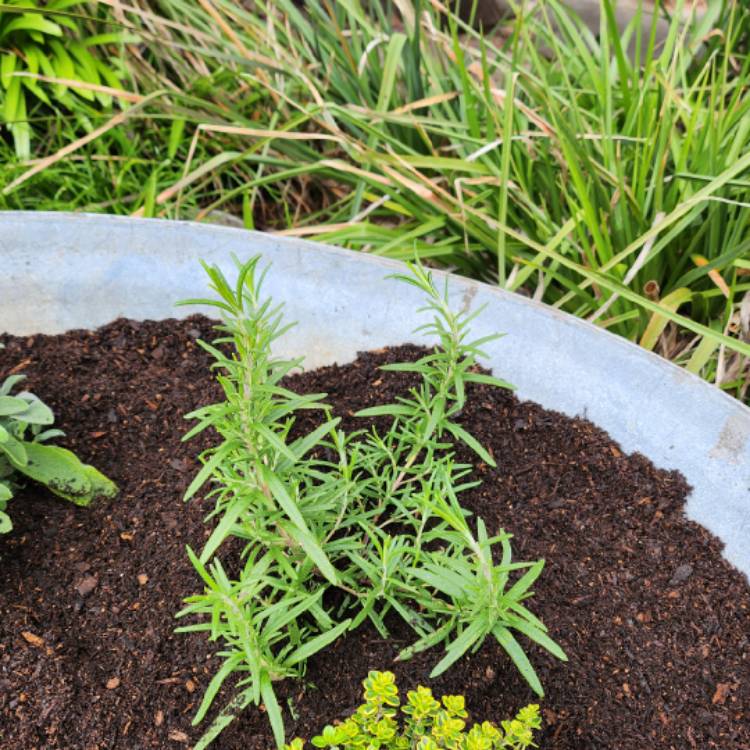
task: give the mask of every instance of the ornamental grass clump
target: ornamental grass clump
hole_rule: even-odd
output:
[[[221,441],[201,455],[203,466],[185,493],[189,500],[205,485],[214,507],[207,518],[216,523],[201,553],[187,552],[205,587],[189,599],[178,617],[198,616],[179,631],[203,631],[222,645],[218,653],[225,661],[208,686],[193,723],[202,721],[226,678],[236,675],[236,692],[195,748],[205,748],[245,706],[264,704],[278,745],[284,745],[283,719],[273,685],[278,679],[302,677],[307,659],[368,619],[386,639],[388,617],[400,617],[414,630],[415,640],[397,656],[402,660],[439,645],[445,651],[430,674],[435,678],[490,636],[498,641],[536,694],[543,695],[542,686],[517,636],[533,641],[563,661],[567,657],[525,605],[545,561],[513,562],[510,533],[487,529],[481,518],[471,519],[458,500],[463,491],[479,484],[471,475],[472,466],[456,461],[455,442],[466,444],[484,463],[495,466],[493,457],[458,421],[471,383],[508,387],[504,381],[476,370],[480,347],[497,335],[471,340],[468,329],[477,313],[452,312],[446,291],[437,291],[430,273],[417,264],[396,278],[421,290],[432,321],[419,328],[439,343],[419,361],[387,365],[383,369],[417,374],[421,383],[391,403],[361,410],[356,417],[384,419],[389,426],[345,432],[321,394],[298,395],[284,387],[281,380],[302,362],[272,357],[269,346],[289,328],[282,323],[281,307],[262,297],[257,257],[241,266],[234,286],[217,267],[205,267],[218,299],[189,301],[211,305],[222,313],[221,335],[213,344],[201,343],[214,358],[225,400],[199,409],[187,416],[198,421],[185,439],[212,427]],[[311,409],[317,411],[320,424],[306,435],[292,436],[296,414]],[[237,542],[241,548],[241,562],[227,569],[226,560],[236,560]],[[335,608],[325,593],[338,590]]]
[[[513,720],[504,720],[499,727],[488,721],[476,723],[466,732],[468,715],[462,695],[444,695],[439,702],[429,688],[421,686],[407,693],[407,702],[402,706],[393,673],[372,671],[364,681],[364,703],[342,723],[333,726],[329,725],[311,741],[314,747],[335,750],[497,750],[519,750],[536,746],[533,742],[533,732],[541,727],[538,704],[531,704],[521,709]],[[285,746],[285,750],[303,750],[305,742],[296,737],[292,742]]]

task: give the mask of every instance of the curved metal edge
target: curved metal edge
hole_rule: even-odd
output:
[[[419,293],[384,277],[403,268],[402,263],[320,244],[205,224],[78,214],[0,212],[0,246],[5,274],[0,279],[0,330],[18,334],[55,333],[78,327],[96,327],[121,316],[158,319],[185,316],[196,310],[173,307],[175,300],[206,295],[206,281],[197,259],[216,264],[231,274],[234,254],[244,259],[257,253],[272,262],[266,291],[286,306],[287,319],[299,322],[279,343],[276,351],[285,356],[305,356],[308,367],[352,360],[358,351],[414,341]],[[448,281],[450,292],[467,310],[486,306],[473,325],[478,336],[501,330],[509,334],[487,348],[489,367],[518,386],[519,395],[566,414],[584,416],[607,431],[627,452],[640,451],[660,467],[680,469],[693,487],[686,514],[725,541],[725,558],[750,575],[750,410],[718,389],[640,347],[574,317],[517,295],[472,280],[436,272]]]

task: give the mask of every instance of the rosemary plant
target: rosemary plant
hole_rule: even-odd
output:
[[[189,500],[208,483],[215,526],[201,553],[187,552],[205,586],[203,592],[189,598],[179,617],[198,614],[200,620],[177,630],[205,631],[222,644],[223,664],[209,684],[193,723],[202,721],[227,677],[238,675],[235,694],[196,746],[204,749],[244,707],[264,703],[278,746],[284,745],[283,721],[272,683],[285,678],[303,676],[306,659],[367,619],[387,638],[386,614],[401,616],[414,631],[415,641],[398,655],[399,660],[440,644],[446,650],[430,675],[438,676],[466,653],[478,649],[488,635],[497,639],[538,696],[543,688],[516,635],[524,635],[564,661],[567,657],[524,603],[545,562],[512,562],[509,533],[489,533],[481,518],[470,521],[458,498],[461,492],[478,483],[470,478],[471,466],[455,461],[454,440],[463,442],[488,464],[494,465],[493,456],[456,420],[466,403],[466,385],[474,382],[509,388],[503,380],[475,371],[480,347],[497,335],[471,341],[468,328],[476,314],[452,312],[446,290],[439,293],[428,270],[411,264],[409,274],[394,277],[423,291],[433,321],[418,329],[439,341],[433,350],[416,362],[388,365],[382,369],[418,373],[421,383],[392,403],[361,410],[358,417],[387,417],[387,430],[372,428],[345,433],[320,394],[299,395],[283,387],[282,379],[302,362],[273,358],[269,346],[287,330],[279,307],[261,295],[263,277],[256,257],[240,267],[237,283],[232,286],[218,268],[204,265],[218,299],[190,300],[183,304],[210,304],[222,313],[221,335],[213,344],[201,343],[214,358],[225,400],[187,415],[198,421],[185,440],[211,426],[222,441],[201,455],[203,466],[185,494]],[[291,437],[297,411],[319,409],[320,425],[304,437]],[[239,540],[242,562],[228,570],[222,562],[230,540]],[[333,609],[324,595],[329,589],[339,589],[344,601]]]

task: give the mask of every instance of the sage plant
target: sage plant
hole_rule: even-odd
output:
[[[87,506],[96,500],[111,499],[117,495],[119,489],[112,481],[92,466],[82,463],[74,453],[64,448],[49,444],[50,440],[65,435],[62,431],[53,427],[54,417],[52,410],[35,395],[28,391],[12,392],[25,378],[24,374],[12,374],[0,382],[0,533],[9,533],[13,526],[6,506],[25,479],[29,479],[47,487],[54,494],[79,506]]]

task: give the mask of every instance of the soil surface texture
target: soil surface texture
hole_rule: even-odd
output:
[[[15,530],[0,539],[0,749],[5,750],[134,750],[190,748],[210,721],[195,729],[190,721],[219,662],[204,633],[174,634],[175,616],[185,597],[200,590],[200,582],[186,556],[185,546],[201,547],[209,532],[203,520],[210,507],[203,500],[184,505],[181,496],[199,467],[195,456],[215,439],[210,433],[183,444],[186,412],[222,397],[197,338],[213,339],[210,320],[195,316],[186,321],[146,322],[118,321],[95,332],[77,331],[62,336],[0,337],[0,380],[12,372],[26,372],[29,388],[51,406],[66,437],[58,441],[117,481],[122,491],[116,500],[86,510],[29,486],[8,504]],[[565,665],[529,643],[528,652],[546,690],[539,747],[553,750],[750,750],[750,589],[745,578],[722,559],[720,542],[682,514],[689,488],[680,474],[656,468],[643,455],[626,455],[603,431],[584,419],[568,417],[519,400],[510,392],[479,385],[472,388],[461,422],[494,454],[499,467],[476,466],[482,485],[461,495],[464,506],[485,519],[488,529],[512,531],[515,560],[547,559],[530,606],[571,658]],[[430,650],[405,663],[393,663],[394,655],[414,639],[407,627],[394,619],[388,640],[366,625],[311,660],[304,682],[279,685],[288,734],[310,737],[359,706],[362,681],[370,669],[395,670],[402,691],[427,683],[438,693],[464,693],[473,719],[501,721],[535,698],[502,650],[491,641],[436,680],[427,677],[443,651]],[[415,346],[362,354],[354,363],[293,376],[288,385],[298,391],[325,391],[345,426],[362,425],[351,416],[356,409],[390,401],[414,382],[408,374],[379,372],[378,365],[419,356]],[[274,745],[265,714],[252,707],[211,746],[219,750],[266,750]],[[216,700],[216,709],[232,696],[228,689]],[[459,452],[460,460],[474,461],[473,453]]]

